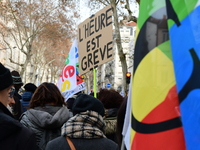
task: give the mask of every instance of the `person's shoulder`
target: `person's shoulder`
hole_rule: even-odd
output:
[[[50,141],[49,143],[56,143],[59,142],[57,143],[64,141],[66,142],[66,138],[64,136],[60,136]]]
[[[67,148],[67,144],[68,145],[66,140],[64,136],[60,136],[48,142],[46,146],[45,150],[59,150],[65,148]]]
[[[2,138],[7,137],[13,134],[14,134],[19,131],[21,127],[15,119],[8,115],[2,112],[0,112],[0,134],[1,132],[0,140],[2,140]]]
[[[28,117],[29,110],[28,110],[24,112],[23,112],[20,117],[19,119],[20,121]]]
[[[105,143],[105,145],[115,146],[114,147],[116,146],[117,148],[118,144],[111,140],[107,138],[101,138],[101,142],[104,143]]]
[[[64,106],[60,107],[60,110],[63,111],[68,111],[70,110],[66,107],[68,106]]]
[[[26,127],[30,126],[31,124],[32,126],[32,122],[31,122],[28,114],[29,112],[29,110],[25,111],[20,117],[19,120],[22,125]]]
[[[63,106],[57,111],[56,115],[60,117],[58,118],[62,117],[64,119],[61,119],[65,121],[64,122],[68,120],[70,116],[70,113],[68,108],[66,107],[68,106]]]
[[[99,149],[110,150],[118,150],[119,146],[118,148],[118,144],[111,140],[107,138],[101,138],[97,141],[99,142],[95,142],[94,140],[94,146],[97,146],[98,144]]]
[[[34,133],[30,130],[22,125],[21,126],[20,135],[21,133],[24,137],[25,138],[29,138],[29,137],[34,135]]]
[[[15,119],[9,115],[1,111],[0,112],[0,120],[1,120],[0,124],[1,126],[4,125],[9,126],[7,127],[11,126],[15,127],[19,129],[21,126],[21,124]]]
[[[87,147],[90,147],[91,149],[102,150],[102,149],[107,150],[118,150],[118,144],[117,144],[111,140],[107,138],[98,138],[94,139],[72,139],[73,143],[75,143],[75,145],[80,145],[80,143],[87,143],[83,146]]]
[[[1,144],[5,144],[4,147],[6,144],[7,143],[11,143],[14,145],[6,146],[11,148],[11,147],[15,148],[17,147],[20,149],[24,149],[35,150],[37,149],[35,135],[29,130],[21,124],[16,120],[9,116],[5,114],[0,113],[0,120],[4,122],[1,124],[0,122],[0,138]],[[1,120],[2,119],[4,120]]]
[[[107,150],[118,150],[118,145],[114,142],[113,141],[106,138],[89,139],[76,138],[72,138],[69,140],[71,140],[74,145],[74,146],[79,148],[82,147],[82,149],[86,149],[90,147],[91,149],[102,150],[102,149]],[[48,142],[47,147],[46,145],[46,150],[59,150],[64,148],[66,149],[70,149],[65,137],[64,136],[60,136]]]
[[[0,125],[0,130],[2,135],[5,131],[5,135],[6,134],[14,135],[15,134],[18,139],[20,137],[17,137],[21,134],[28,137],[33,133],[31,132],[26,128],[18,121],[11,117],[3,113],[0,113],[0,118],[3,123],[1,124]],[[3,129],[5,130],[2,130]]]
[[[21,130],[17,133],[16,137],[18,142],[20,146],[18,146],[24,149],[35,150],[39,149],[38,148],[36,144],[36,139],[35,135],[32,131],[25,127],[21,125]]]

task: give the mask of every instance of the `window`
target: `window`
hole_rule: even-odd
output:
[[[169,40],[169,35],[168,31],[164,31],[162,32],[163,36],[163,42]]]

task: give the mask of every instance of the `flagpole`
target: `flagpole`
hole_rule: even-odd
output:
[[[94,97],[97,98],[96,89],[96,69],[94,67],[93,72],[93,87]]]
[[[119,150],[125,150],[125,148],[124,137],[122,138],[121,149]]]

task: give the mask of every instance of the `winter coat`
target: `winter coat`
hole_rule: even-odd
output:
[[[14,96],[15,104],[13,106],[13,114],[15,119],[19,120],[20,117],[23,112],[22,103],[21,105],[20,98],[21,100],[21,95],[18,94],[17,91],[15,91]]]
[[[1,103],[0,104],[0,149],[3,150],[37,150],[38,148],[36,144],[36,140],[34,135],[31,131],[24,127],[16,120],[14,118],[7,108]]]
[[[69,119],[69,112],[68,108],[64,106],[59,106],[47,105],[44,107],[35,107],[34,109],[30,109],[25,112],[22,114],[20,122],[25,126],[33,131],[36,135],[36,137],[37,143],[40,148],[41,149],[45,149],[46,143],[51,140],[61,135],[61,128],[64,123]]]
[[[33,93],[31,92],[24,92],[22,95],[22,99],[20,100],[22,104],[23,110],[23,112],[25,112],[29,106],[29,103],[32,97]]]
[[[105,128],[105,124],[101,115],[94,111],[85,111],[87,112],[82,112],[69,119],[62,127],[62,131],[61,134],[63,135],[51,141],[47,144],[46,150],[61,150],[65,149],[66,150],[70,150],[69,144],[66,140],[66,136],[70,138],[74,145],[76,149],[77,150],[94,150],[92,149],[99,150],[118,150],[118,145],[112,141],[106,138],[103,132],[104,128]]]
[[[119,150],[118,145],[114,142],[109,139],[105,138],[88,139],[72,138],[71,139],[76,149],[77,150]],[[45,150],[71,150],[67,141],[66,142],[66,138],[63,136],[61,136],[53,140],[48,143]]]
[[[117,143],[116,135],[117,123],[117,113],[118,109],[116,108],[112,108],[110,109],[106,109],[105,112],[105,116],[104,121],[106,125],[105,132],[106,137],[112,140]]]

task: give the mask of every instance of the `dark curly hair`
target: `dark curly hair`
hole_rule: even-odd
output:
[[[32,97],[30,103],[30,107],[28,108],[33,108],[39,106],[43,107],[44,106],[46,105],[44,104],[53,103],[55,105],[61,105],[59,106],[66,105],[65,100],[64,102],[64,98],[58,88],[55,84],[51,83],[50,83],[45,82],[41,84],[36,90]]]
[[[101,89],[99,93],[98,94],[98,98],[103,104],[106,109],[115,108],[119,108],[124,99],[123,96],[121,96],[118,92],[113,89],[107,90],[109,89]]]

